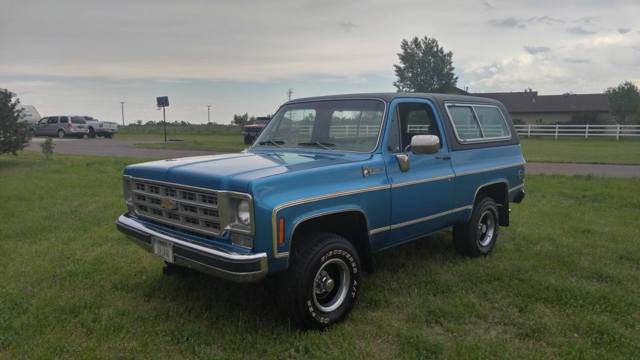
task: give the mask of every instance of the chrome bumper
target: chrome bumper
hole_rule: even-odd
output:
[[[157,232],[123,213],[116,222],[117,228],[145,250],[152,253],[152,236],[172,243],[174,251],[174,261],[177,265],[181,265],[225,279],[237,282],[252,282],[265,277],[268,271],[267,256],[265,252],[248,255],[237,254],[199,245]]]

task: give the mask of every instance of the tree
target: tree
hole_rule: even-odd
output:
[[[620,124],[626,124],[640,121],[640,91],[636,85],[629,81],[625,81],[617,86],[608,88],[605,93],[608,95],[610,110],[616,120]]]
[[[432,92],[449,93],[454,91],[457,81],[457,77],[453,74],[454,69],[452,62],[452,52],[445,52],[444,48],[440,47],[436,39],[425,37],[421,39],[415,36],[412,40],[403,39],[401,43],[401,53],[397,53],[400,63],[394,65],[397,80],[393,83],[399,92]]]
[[[255,119],[252,115],[251,119],[247,113],[244,114],[234,114],[233,118],[232,123],[239,126],[243,126],[250,122],[251,121]]]
[[[19,106],[20,102],[17,98],[14,99],[14,94],[5,89],[0,89],[0,154],[11,153],[15,155],[27,145],[30,137],[29,130],[29,124],[22,119],[22,110]]]

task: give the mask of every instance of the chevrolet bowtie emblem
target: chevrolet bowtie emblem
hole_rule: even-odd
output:
[[[166,210],[174,210],[176,207],[176,203],[170,199],[164,199],[161,204],[162,208]]]

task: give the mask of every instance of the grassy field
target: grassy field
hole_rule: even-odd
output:
[[[550,162],[583,163],[622,164],[640,164],[640,140],[634,140],[626,139],[618,141],[611,139],[563,139],[555,140],[546,138],[521,139],[524,154],[527,161],[532,162]]]
[[[161,358],[365,358],[369,359],[462,358],[637,358],[640,349],[640,249],[637,242],[640,237],[640,180],[581,177],[528,177],[526,202],[513,207],[511,227],[502,229],[496,251],[491,257],[471,260],[455,255],[449,232],[376,255],[377,272],[365,275],[360,299],[349,320],[326,332],[300,332],[292,329],[279,310],[274,280],[248,285],[232,284],[194,273],[167,277],[161,273],[162,262],[140,249],[115,230],[113,221],[123,210],[120,174],[123,166],[134,160],[56,155],[53,161],[45,161],[32,152],[0,159],[0,358],[79,358],[112,357]]]
[[[611,139],[589,139],[567,138],[556,140],[548,138],[521,138],[525,158],[530,162],[600,163],[605,164],[640,164],[640,140],[632,140],[626,139],[619,141]],[[185,150],[200,150],[216,152],[231,152],[240,151],[248,146],[243,144],[239,128],[202,126],[193,126],[189,127],[168,127],[168,139],[179,139],[184,141],[163,143],[162,127],[124,127],[118,137],[158,142],[138,144],[135,146],[147,148],[163,148]]]
[[[247,146],[243,144],[243,139],[238,128],[222,126],[199,126],[193,125],[187,127],[169,126],[167,129],[167,138],[175,141],[169,141],[166,145],[164,142],[164,135],[163,128],[159,126],[149,127],[151,126],[129,126],[121,128],[117,136],[120,138],[141,140],[146,141],[153,141],[156,143],[145,143],[137,144],[136,147],[184,150],[200,150],[218,152],[236,152],[245,149]]]

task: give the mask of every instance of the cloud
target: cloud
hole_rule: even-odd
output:
[[[596,31],[585,29],[584,27],[578,26],[573,26],[575,27],[571,27],[567,28],[567,32],[571,34],[578,35],[591,35],[597,33]]]
[[[629,33],[632,30],[629,28],[624,28],[622,27],[617,29],[618,33],[623,34]]]
[[[496,8],[496,7],[487,1],[483,1],[483,3],[482,3],[485,9],[490,10],[495,10]]]
[[[563,61],[574,64],[583,64],[591,62],[589,61],[591,60],[580,58],[564,58]]]
[[[493,19],[488,21],[487,23],[493,26],[501,28],[516,28],[523,29],[527,26],[524,21],[516,19],[517,18],[511,17],[506,17],[508,18],[498,19]]]
[[[359,27],[359,25],[352,23],[354,22],[348,21],[347,22],[343,22],[338,24],[341,30],[348,33]]]
[[[551,51],[552,50],[548,47],[540,46],[524,46],[524,50],[528,53],[532,55],[547,53]]]

